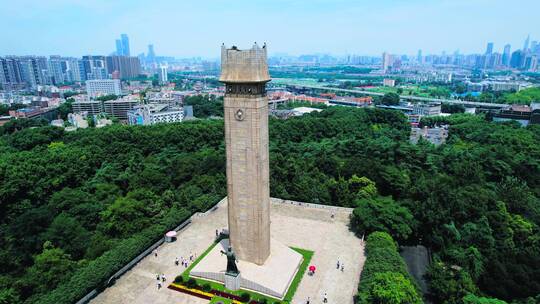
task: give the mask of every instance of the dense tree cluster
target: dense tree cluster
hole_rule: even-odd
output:
[[[117,98],[120,97],[114,94],[109,94],[111,95],[106,95],[97,97],[96,100],[103,101],[103,102],[106,101],[119,99]]]
[[[381,103],[385,105],[398,105],[400,101],[400,96],[396,93],[390,92],[390,93],[383,94],[385,95],[381,98]]]
[[[225,196],[225,178],[222,124],[218,121],[199,121],[201,122],[149,127],[130,127],[118,125],[100,129],[90,129],[69,133],[55,127],[22,128],[0,138],[0,233],[2,243],[0,250],[0,291],[7,296],[15,296],[28,303],[34,303],[55,288],[75,279],[62,297],[72,295],[71,302],[84,295],[93,282],[100,283],[161,236],[166,229],[170,229],[194,212],[205,210]]]
[[[452,114],[457,113],[464,113],[466,109],[465,106],[464,106],[460,104],[456,104],[442,103],[441,106],[441,112],[444,113],[448,113]]]
[[[443,280],[447,287],[461,285],[472,293],[484,294],[507,300],[531,297],[540,293],[539,269],[540,265],[540,234],[538,228],[540,221],[540,129],[537,125],[523,128],[514,123],[489,123],[481,116],[459,114],[444,118],[444,123],[450,125],[448,144],[437,147],[422,141],[417,145],[408,144],[408,127],[404,117],[400,113],[370,109],[359,110],[331,108],[322,112],[271,124],[271,174],[272,196],[357,208],[351,229],[366,234],[379,229],[388,232],[401,242],[427,245],[447,269],[460,268],[460,276],[447,275]],[[439,284],[436,275],[444,275],[434,262],[431,291],[443,303],[458,303],[451,299],[463,297],[467,294],[455,295],[451,289]],[[375,183],[378,195],[360,199],[351,180],[353,176],[364,177]],[[428,124],[443,123],[435,119]]]
[[[0,104],[0,116],[8,116],[10,110],[15,110],[23,108],[27,107],[26,106],[26,105],[18,103],[14,103],[16,104],[5,105],[7,104]]]
[[[362,271],[358,294],[356,298],[356,303],[361,304],[381,303],[398,304],[419,304],[423,303],[422,299],[412,277],[407,272],[405,262],[399,254],[397,245],[390,235],[384,232],[374,232],[367,237],[366,254],[366,260]]]
[[[443,119],[450,126],[448,143],[437,147],[423,141],[414,146],[408,142],[410,127],[402,113],[387,110],[332,107],[321,112],[283,120],[270,119],[270,141],[271,195],[280,198],[356,208],[350,228],[361,235],[383,230],[403,244],[423,244],[433,252],[434,259],[428,275],[431,297],[439,303],[462,303],[465,299],[482,303],[487,296],[508,300],[534,297],[540,293],[540,234],[538,228],[540,221],[540,127],[520,128],[517,124],[487,122],[480,116],[457,114]],[[112,126],[67,133],[52,127],[24,128],[31,125],[15,123],[2,129],[0,140],[0,270],[0,297],[20,297],[29,304],[45,298],[41,303],[69,303],[61,298],[75,299],[99,284],[168,229],[195,211],[205,210],[226,194],[223,120],[201,120],[178,124],[147,126]],[[374,296],[382,298],[388,295],[385,290],[410,290],[405,272],[378,275],[374,279],[380,287],[370,290]],[[187,100],[205,116],[214,116],[222,106],[221,99]],[[59,277],[49,275],[51,271],[66,274]]]
[[[500,91],[494,91],[490,90],[483,92],[478,96],[467,95],[463,98],[466,100],[484,102],[497,103],[520,104],[524,104],[528,105],[531,103],[536,102],[536,103],[540,102],[540,88],[536,87],[526,88],[518,92]]]
[[[184,104],[187,105],[193,106],[194,116],[198,118],[217,117],[223,117],[223,97],[217,98],[213,95],[203,96],[197,95],[195,96],[189,96],[184,99]]]

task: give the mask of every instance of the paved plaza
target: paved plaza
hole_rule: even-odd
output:
[[[292,303],[304,304],[309,295],[312,303],[322,303],[322,294],[327,293],[329,303],[352,304],[357,288],[361,270],[365,260],[363,244],[347,227],[350,211],[345,209],[327,209],[311,207],[305,204],[301,206],[272,198],[271,207],[271,237],[286,245],[315,251],[311,263],[317,267],[315,276],[305,275],[298,288]],[[116,281],[114,285],[105,290],[89,303],[95,304],[116,303],[156,304],[175,303],[189,304],[208,303],[208,301],[164,288],[157,290],[156,274],[163,273],[167,279],[166,285],[186,268],[174,265],[175,257],[188,259],[191,254],[198,256],[212,244],[215,236],[215,229],[227,228],[227,204],[225,198],[218,205],[216,210],[193,217],[192,223],[179,232],[177,242],[165,243],[157,249],[158,256],[149,255]],[[344,271],[336,270],[337,259],[344,264]]]

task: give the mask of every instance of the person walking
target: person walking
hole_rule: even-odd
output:
[[[179,260],[177,256],[175,259],[175,262],[174,262],[176,266],[179,266]]]
[[[160,282],[158,280],[157,285],[157,289],[160,290],[161,288],[162,287]]]
[[[344,265],[342,262],[341,267],[341,272],[344,272]]]
[[[154,256],[157,258],[158,255],[157,250],[156,248],[153,252],[154,252]]]
[[[310,297],[308,297],[306,301],[306,304],[310,304]]]
[[[335,268],[339,270],[340,266],[340,264],[339,259],[337,262],[337,268]]]
[[[327,293],[325,291],[323,298],[323,303],[327,303],[328,301],[327,297]]]
[[[163,275],[162,273],[161,278],[164,283],[166,280],[166,278],[164,274]]]

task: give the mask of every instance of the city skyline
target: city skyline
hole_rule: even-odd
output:
[[[45,3],[24,1],[5,3],[0,14],[0,25],[9,29],[0,48],[0,55],[49,55],[80,56],[90,54],[108,55],[116,51],[115,41],[122,34],[128,34],[132,57],[147,51],[148,44],[155,44],[155,53],[162,56],[217,58],[219,54],[213,51],[216,45],[249,45],[255,41],[268,43],[270,56],[283,53],[292,55],[325,53],[336,55],[352,54],[378,56],[383,52],[395,54],[415,54],[420,48],[424,55],[454,52],[484,54],[488,42],[494,42],[493,52],[502,53],[504,45],[510,44],[514,50],[523,46],[525,40],[530,34],[530,41],[540,40],[539,26],[534,16],[540,5],[533,1],[521,1],[520,5],[508,6],[505,1],[409,1],[405,4],[394,1],[384,1],[377,3],[344,1],[275,1],[271,3],[240,1],[229,3],[224,1],[184,2],[161,1],[150,6],[138,1],[94,2],[56,0]],[[23,15],[17,11],[33,7]]]

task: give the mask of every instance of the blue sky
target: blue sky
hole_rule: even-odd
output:
[[[309,53],[355,54],[378,55],[383,52],[415,54],[419,48],[425,53],[453,52],[457,49],[464,53],[483,52],[488,41],[494,41],[497,52],[508,42],[513,48],[522,47],[527,34],[531,34],[531,40],[540,40],[540,1],[536,0],[360,0],[195,0],[157,0],[149,1],[125,0],[0,0],[0,27],[2,31],[0,42],[0,55],[13,54],[19,55],[30,54],[46,55],[55,54],[77,56],[88,54],[108,54],[114,50],[114,40],[122,33],[129,34],[132,54],[146,52],[147,44],[154,43],[156,54],[183,57],[199,56],[206,57],[218,57],[221,43],[248,47],[255,41],[268,43],[270,53],[287,53],[295,55]]]

